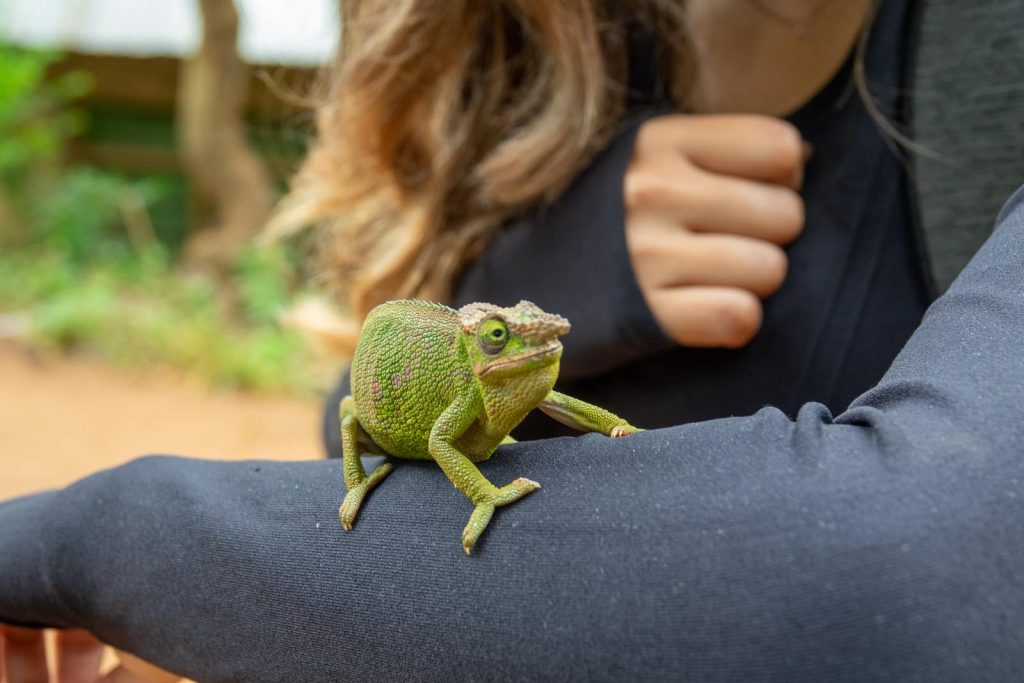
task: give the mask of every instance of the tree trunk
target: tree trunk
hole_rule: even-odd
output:
[[[250,148],[246,134],[245,106],[248,94],[248,71],[237,52],[238,16],[233,0],[198,0],[204,26],[202,42],[198,51],[184,63],[179,84],[177,125],[182,162],[191,183],[191,234],[186,244],[186,259],[189,264],[221,270],[229,264],[234,254],[262,228],[274,202],[274,192],[269,173],[262,159]]]

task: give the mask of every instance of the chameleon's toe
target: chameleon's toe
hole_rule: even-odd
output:
[[[518,500],[533,491],[542,487],[539,483],[525,478],[518,478],[509,484],[497,489],[484,500],[477,504],[462,534],[462,543],[464,551],[468,555],[489,523],[496,507],[507,505]]]
[[[509,484],[499,488],[494,496],[489,500],[496,506],[501,506],[509,504],[516,501],[535,490],[542,488],[538,482],[525,478],[520,477]]]
[[[469,555],[473,547],[487,526],[492,516],[495,509],[495,504],[485,502],[477,505],[474,510],[469,521],[462,534],[462,543],[465,553]]]
[[[613,428],[612,429],[609,434],[610,438],[620,438],[632,434],[644,431],[644,430],[625,423],[624,425],[619,425]]]
[[[366,495],[393,470],[393,464],[385,463],[375,468],[373,472],[360,483],[350,487],[339,509],[339,518],[343,529],[347,531],[352,529],[354,522]]]
[[[343,530],[348,531],[352,529],[354,521],[365,494],[365,490],[361,485],[348,491],[342,504],[339,508],[339,518]]]

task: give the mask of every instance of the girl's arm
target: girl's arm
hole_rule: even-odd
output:
[[[588,436],[507,445],[480,469],[496,483],[527,474],[545,489],[498,513],[473,557],[463,555],[458,536],[470,505],[431,463],[405,463],[368,499],[355,532],[341,533],[336,514],[344,489],[339,461],[222,463],[165,457],[144,458],[56,491],[0,504],[0,620],[21,625],[77,626],[163,667],[199,680],[351,680],[371,678],[591,679],[1012,680],[1024,678],[1024,419],[1024,190],[1007,204],[994,234],[945,295],[937,301],[880,384],[834,419],[818,404],[805,404],[795,421],[768,407],[754,415],[645,432],[617,440]]]

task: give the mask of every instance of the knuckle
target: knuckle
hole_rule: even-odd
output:
[[[681,344],[687,344],[685,336],[679,329],[679,324],[682,312],[674,302],[673,298],[667,290],[657,287],[650,287],[641,289],[648,309],[659,325],[671,338]]]
[[[627,211],[634,211],[654,204],[665,195],[668,189],[665,182],[655,174],[639,170],[634,170],[627,173],[623,181],[623,189],[624,201]]]
[[[647,150],[658,151],[663,145],[667,136],[671,135],[678,127],[683,116],[671,114],[654,117],[641,124],[637,131],[634,144],[635,153]]]
[[[663,240],[659,239],[658,231],[646,221],[638,220],[626,220],[626,242],[627,250],[635,269],[645,264],[659,255],[664,251]]]
[[[722,330],[722,344],[728,348],[738,348],[744,346],[751,341],[760,328],[763,314],[760,300],[752,294],[745,292],[722,304],[719,310],[719,317]]]
[[[623,192],[624,204],[628,212],[632,211],[642,205],[649,193],[647,186],[648,181],[641,173],[630,170],[625,176],[623,182]]]
[[[639,127],[636,136],[636,147],[650,141],[653,138],[657,138],[663,126],[662,117],[656,117],[643,122]]]

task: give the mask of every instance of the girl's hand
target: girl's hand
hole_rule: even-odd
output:
[[[624,182],[627,245],[639,285],[655,318],[674,341],[687,346],[736,348],[747,344],[759,329],[762,318],[761,299],[777,291],[787,273],[787,257],[781,247],[795,239],[804,227],[804,205],[799,193],[808,149],[795,127],[782,120],[756,115],[670,115],[652,119],[640,127]]]
[[[47,641],[44,630],[31,629],[0,625],[0,680],[4,683],[44,683],[49,680],[58,683],[172,683],[180,677],[157,668],[127,653],[117,652],[119,665],[100,679],[99,673],[106,647],[86,630],[56,630],[50,661],[53,665],[52,671],[47,656]]]

